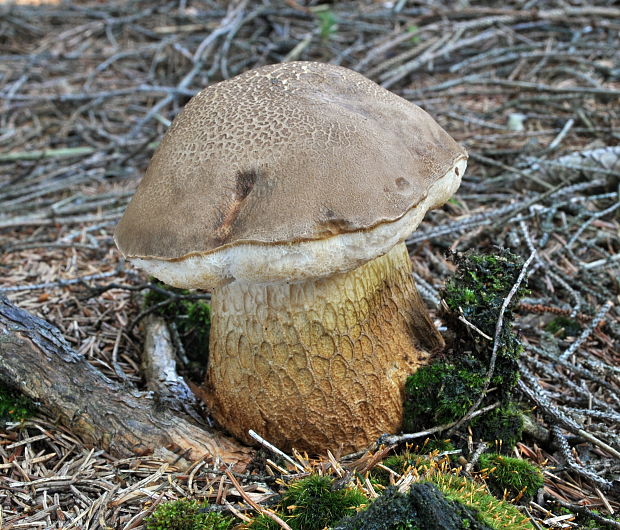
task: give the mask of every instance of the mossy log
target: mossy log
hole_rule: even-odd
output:
[[[34,400],[42,403],[50,415],[68,428],[87,445],[100,447],[119,457],[153,454],[172,460],[181,457],[189,461],[204,458],[222,461],[239,469],[244,468],[251,459],[252,451],[234,440],[204,425],[199,425],[183,414],[169,409],[153,394],[139,391],[108,379],[72,349],[57,329],[44,320],[16,307],[4,297],[0,297],[0,383],[13,387]]]

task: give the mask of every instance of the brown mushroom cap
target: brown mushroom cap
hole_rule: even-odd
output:
[[[397,236],[401,241],[417,226],[427,209],[441,205],[457,189],[468,155],[424,110],[386,90],[356,72],[338,66],[309,62],[293,62],[262,67],[209,87],[196,95],[176,118],[156,152],[145,175],[116,230],[115,239],[122,253],[168,283],[181,286],[208,287],[239,277],[240,272],[230,269],[238,262],[240,248],[257,250],[246,267],[255,269],[250,279],[270,281],[304,266],[304,259],[290,244],[299,243],[329,260],[345,248],[350,257],[332,265],[339,271],[350,269],[389,250],[385,245],[338,236],[376,232],[373,239],[383,238],[380,227],[410,217]],[[183,262],[195,269],[207,261],[204,274],[167,272]],[[273,257],[266,247],[279,247],[278,260],[284,263],[285,271],[273,271]],[[327,266],[320,266],[315,273],[328,274]]]

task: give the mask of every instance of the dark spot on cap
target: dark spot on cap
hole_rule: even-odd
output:
[[[397,189],[402,190],[409,189],[410,185],[409,181],[402,177],[398,177],[395,182]]]
[[[257,169],[252,168],[245,171],[239,171],[236,175],[236,182],[235,189],[236,199],[240,201],[244,200],[251,192],[254,187],[259,176],[259,173]]]

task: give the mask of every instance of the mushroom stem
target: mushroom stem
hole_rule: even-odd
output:
[[[238,438],[251,444],[247,431],[252,429],[284,450],[294,448],[315,452],[333,449],[349,452],[365,447],[383,433],[398,431],[402,420],[404,383],[407,376],[428,362],[429,354],[443,346],[443,339],[432,323],[412,278],[412,267],[405,244],[401,243],[387,253],[349,272],[321,279],[289,284],[254,284],[235,282],[216,289],[212,294],[213,316],[210,341],[210,357],[206,384],[207,397],[214,419]]]

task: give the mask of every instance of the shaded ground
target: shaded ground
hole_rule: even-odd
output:
[[[126,289],[111,289],[96,295],[92,289],[110,282],[135,286],[146,280],[137,272],[125,270],[111,239],[112,231],[170,120],[198,89],[252,67],[285,60],[317,60],[341,64],[361,72],[430,112],[470,152],[469,170],[454,201],[432,214],[408,242],[420,288],[431,306],[453,267],[444,257],[445,250],[502,245],[526,258],[536,251],[530,270],[530,295],[521,308],[519,323],[527,351],[522,360],[524,392],[537,400],[534,418],[550,432],[555,444],[526,439],[515,452],[545,466],[546,491],[527,507],[540,524],[559,513],[550,499],[592,507],[607,515],[620,507],[613,481],[619,477],[619,461],[603,444],[620,449],[619,229],[620,123],[618,100],[620,93],[620,10],[611,2],[512,2],[499,9],[494,2],[475,2],[456,10],[451,2],[380,3],[346,2],[320,7],[268,2],[81,3],[52,6],[0,6],[0,293],[58,326],[77,351],[109,377],[143,389],[139,366],[142,337],[133,323],[139,308]],[[70,432],[42,414],[21,430],[9,425],[0,433],[0,501],[4,528],[139,528],[150,502],[191,495],[240,503],[222,474],[200,462],[189,470],[148,457],[116,460],[102,451],[85,449]],[[271,490],[251,477],[246,483],[258,501]],[[567,318],[554,328],[545,327],[559,315]]]

